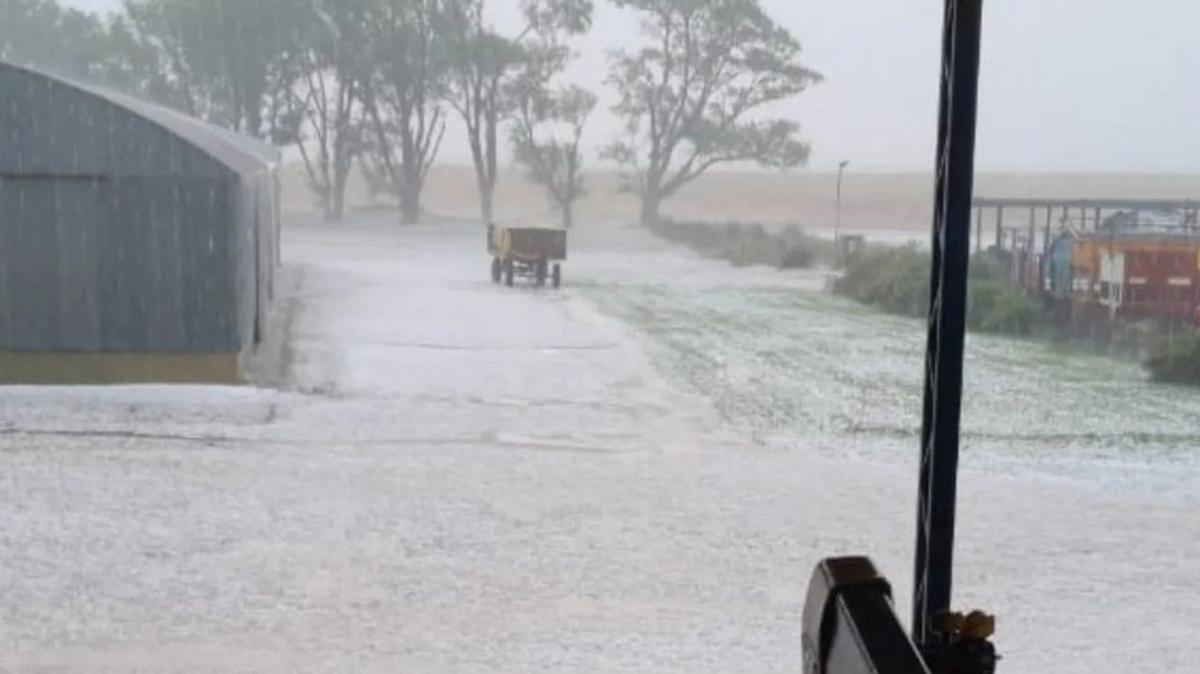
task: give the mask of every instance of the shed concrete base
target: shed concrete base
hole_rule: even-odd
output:
[[[106,384],[129,383],[185,383],[234,384],[243,382],[240,353],[97,353],[23,352],[0,351],[0,384]]]

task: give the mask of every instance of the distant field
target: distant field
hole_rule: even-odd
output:
[[[826,230],[834,224],[834,175],[808,172],[785,173],[744,171],[711,173],[694,182],[665,204],[664,213],[674,218],[714,221],[758,221],[769,224],[795,223],[812,230]],[[981,174],[976,180],[976,194],[989,197],[1142,198],[1200,198],[1200,175],[1086,174]],[[932,177],[922,173],[868,174],[847,173],[844,185],[843,226],[850,230],[906,230],[927,228],[931,215]],[[479,210],[473,170],[469,167],[445,166],[434,168],[426,187],[425,210],[445,216],[475,217]],[[556,216],[541,190],[515,170],[502,173],[497,188],[496,216],[500,221],[554,221]],[[618,191],[618,175],[613,171],[590,173],[587,179],[589,194],[579,205],[577,219],[584,222],[632,221],[637,216],[637,200]],[[292,211],[312,211],[314,204],[299,164],[290,164],[285,171],[285,206]],[[369,198],[362,180],[353,178],[348,200],[353,209],[383,205]]]

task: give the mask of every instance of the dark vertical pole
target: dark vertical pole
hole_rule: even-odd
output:
[[[921,441],[918,518],[914,572],[913,638],[920,647],[936,646],[932,625],[933,618],[950,607],[964,336],[970,228],[969,222],[973,185],[976,113],[982,0],[946,0],[943,38],[934,217],[932,237],[932,268]]]
[[[1047,206],[1046,213],[1047,213],[1043,245],[1043,254],[1048,254],[1052,232],[1052,221],[1053,217],[1052,206]]]
[[[975,225],[975,249],[977,253],[979,252],[981,247],[982,234],[983,208],[979,206],[976,210]]]
[[[998,206],[996,212],[996,232],[995,230],[996,246],[997,249],[1002,249],[1003,221],[1003,216],[1004,206]]]
[[[1029,255],[1032,255],[1035,250],[1036,238],[1036,212],[1034,207],[1030,207],[1028,230],[1028,239],[1026,243],[1026,250]]]
[[[1094,229],[1098,231],[1101,225],[1101,209],[1098,205],[1095,209]]]

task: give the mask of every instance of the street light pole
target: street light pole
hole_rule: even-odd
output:
[[[838,257],[841,258],[840,243],[841,213],[842,199],[842,183],[845,170],[850,163],[847,159],[838,163],[838,168],[836,184],[835,226],[835,247]]]

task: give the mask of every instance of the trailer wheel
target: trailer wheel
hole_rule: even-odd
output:
[[[548,264],[545,259],[541,259],[536,263],[535,278],[537,286],[541,287],[545,285],[547,278]]]
[[[500,282],[502,275],[502,262],[498,257],[494,257],[491,266],[491,275],[493,282],[498,284]]]
[[[505,286],[512,287],[514,283],[514,275],[515,271],[514,267],[514,263],[512,259],[509,259],[504,261],[504,268]]]
[[[553,288],[558,289],[561,284],[561,265],[557,263],[552,266],[552,282]]]

